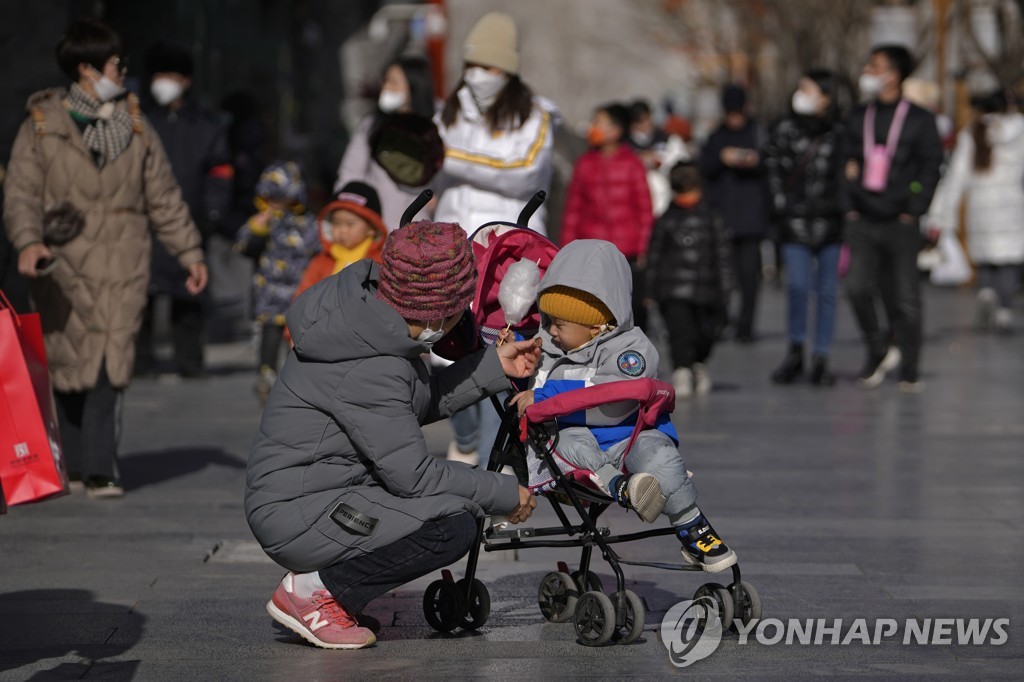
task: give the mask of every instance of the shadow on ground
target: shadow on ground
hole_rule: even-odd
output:
[[[154,451],[130,453],[122,456],[119,463],[122,480],[127,490],[134,490],[198,472],[210,466],[224,467],[232,469],[243,469],[247,466],[245,461],[219,448],[200,447],[178,448]]]
[[[140,660],[105,660],[121,656],[132,649],[141,640],[146,617],[127,606],[96,601],[93,592],[77,589],[45,589],[0,594],[0,679],[37,680],[64,679],[79,679],[87,675],[113,679],[130,679],[134,677]]]

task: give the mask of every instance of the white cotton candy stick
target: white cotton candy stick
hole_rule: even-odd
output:
[[[526,259],[522,259],[511,265],[508,269],[499,287],[498,299],[507,324],[511,326],[519,323],[526,318],[530,308],[536,301],[541,277],[540,269],[536,262]]]

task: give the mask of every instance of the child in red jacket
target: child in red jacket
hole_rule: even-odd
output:
[[[323,250],[311,260],[297,289],[296,296],[326,278],[339,272],[349,265],[367,258],[379,262],[387,231],[380,214],[381,206],[377,192],[373,187],[365,183],[354,181],[345,185],[338,194],[318,215],[318,224]]]
[[[623,140],[629,128],[629,111],[622,104],[608,104],[595,109],[587,137],[591,149],[577,161],[568,191],[562,225],[561,240],[563,245],[575,239],[600,239],[612,242],[627,257],[633,276],[633,308],[635,324],[642,328],[646,323],[642,273],[654,219],[645,168],[641,160]]]

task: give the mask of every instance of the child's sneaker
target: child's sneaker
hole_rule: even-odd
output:
[[[662,512],[667,501],[656,478],[652,475],[647,473],[639,473],[630,475],[616,476],[612,481],[610,488],[611,495],[622,507],[635,510],[642,520],[648,523],[654,522]]]
[[[695,363],[693,367],[695,390],[698,395],[707,395],[712,391],[713,383],[709,372],[705,364],[699,363]]]
[[[678,529],[683,546],[681,552],[684,562],[694,566],[699,566],[706,572],[713,573],[721,571],[734,565],[738,561],[735,552],[729,549],[710,525],[704,516],[700,515],[697,519],[686,526]]]
[[[271,390],[277,378],[277,374],[269,365],[261,365],[256,384],[255,383],[254,390],[261,404],[265,406]]]
[[[672,381],[676,399],[687,399],[692,395],[694,388],[694,373],[690,368],[682,367],[673,371]]]
[[[358,624],[355,618],[346,612],[327,590],[315,590],[310,598],[299,597],[294,591],[293,573],[289,573],[285,577],[265,607],[274,620],[318,647],[333,649],[355,649],[369,647],[377,641],[371,630]]]

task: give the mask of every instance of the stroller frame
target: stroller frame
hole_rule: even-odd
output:
[[[478,541],[468,552],[465,578],[456,582],[450,570],[442,570],[442,578],[431,583],[424,592],[423,607],[425,618],[436,631],[477,630],[485,624],[490,614],[490,597],[485,585],[476,576],[481,550],[488,552],[538,548],[581,548],[579,569],[570,575],[567,564],[559,560],[556,572],[546,574],[537,597],[544,617],[553,623],[572,620],[581,644],[598,647],[612,641],[628,645],[641,636],[645,622],[643,601],[627,588],[622,565],[643,566],[664,570],[704,573],[700,566],[623,559],[611,546],[659,536],[677,536],[676,528],[668,527],[614,535],[608,527],[597,525],[602,514],[615,502],[606,496],[577,484],[559,468],[554,458],[558,442],[558,428],[553,422],[531,422],[523,420],[526,439],[547,464],[555,480],[555,490],[544,493],[562,526],[538,528],[527,527],[500,529],[486,526],[486,519],[477,520]],[[732,581],[727,587],[715,582],[704,583],[695,592],[693,600],[710,600],[716,606],[723,629],[736,629],[734,620],[747,624],[761,617],[761,601],[754,587],[743,580],[738,562],[731,567]],[[509,465],[522,486],[527,484],[526,449],[520,438],[520,425],[515,411],[492,395],[491,402],[502,419],[486,470],[496,472]],[[612,599],[605,595],[599,577],[590,570],[595,546],[614,573],[616,589]],[[520,213],[516,224],[522,228],[547,196],[543,191],[537,192]],[[426,189],[407,211],[408,220],[430,199],[430,192]],[[577,525],[571,522],[562,505],[572,506],[581,519]],[[708,616],[698,620],[698,628],[706,628]]]

